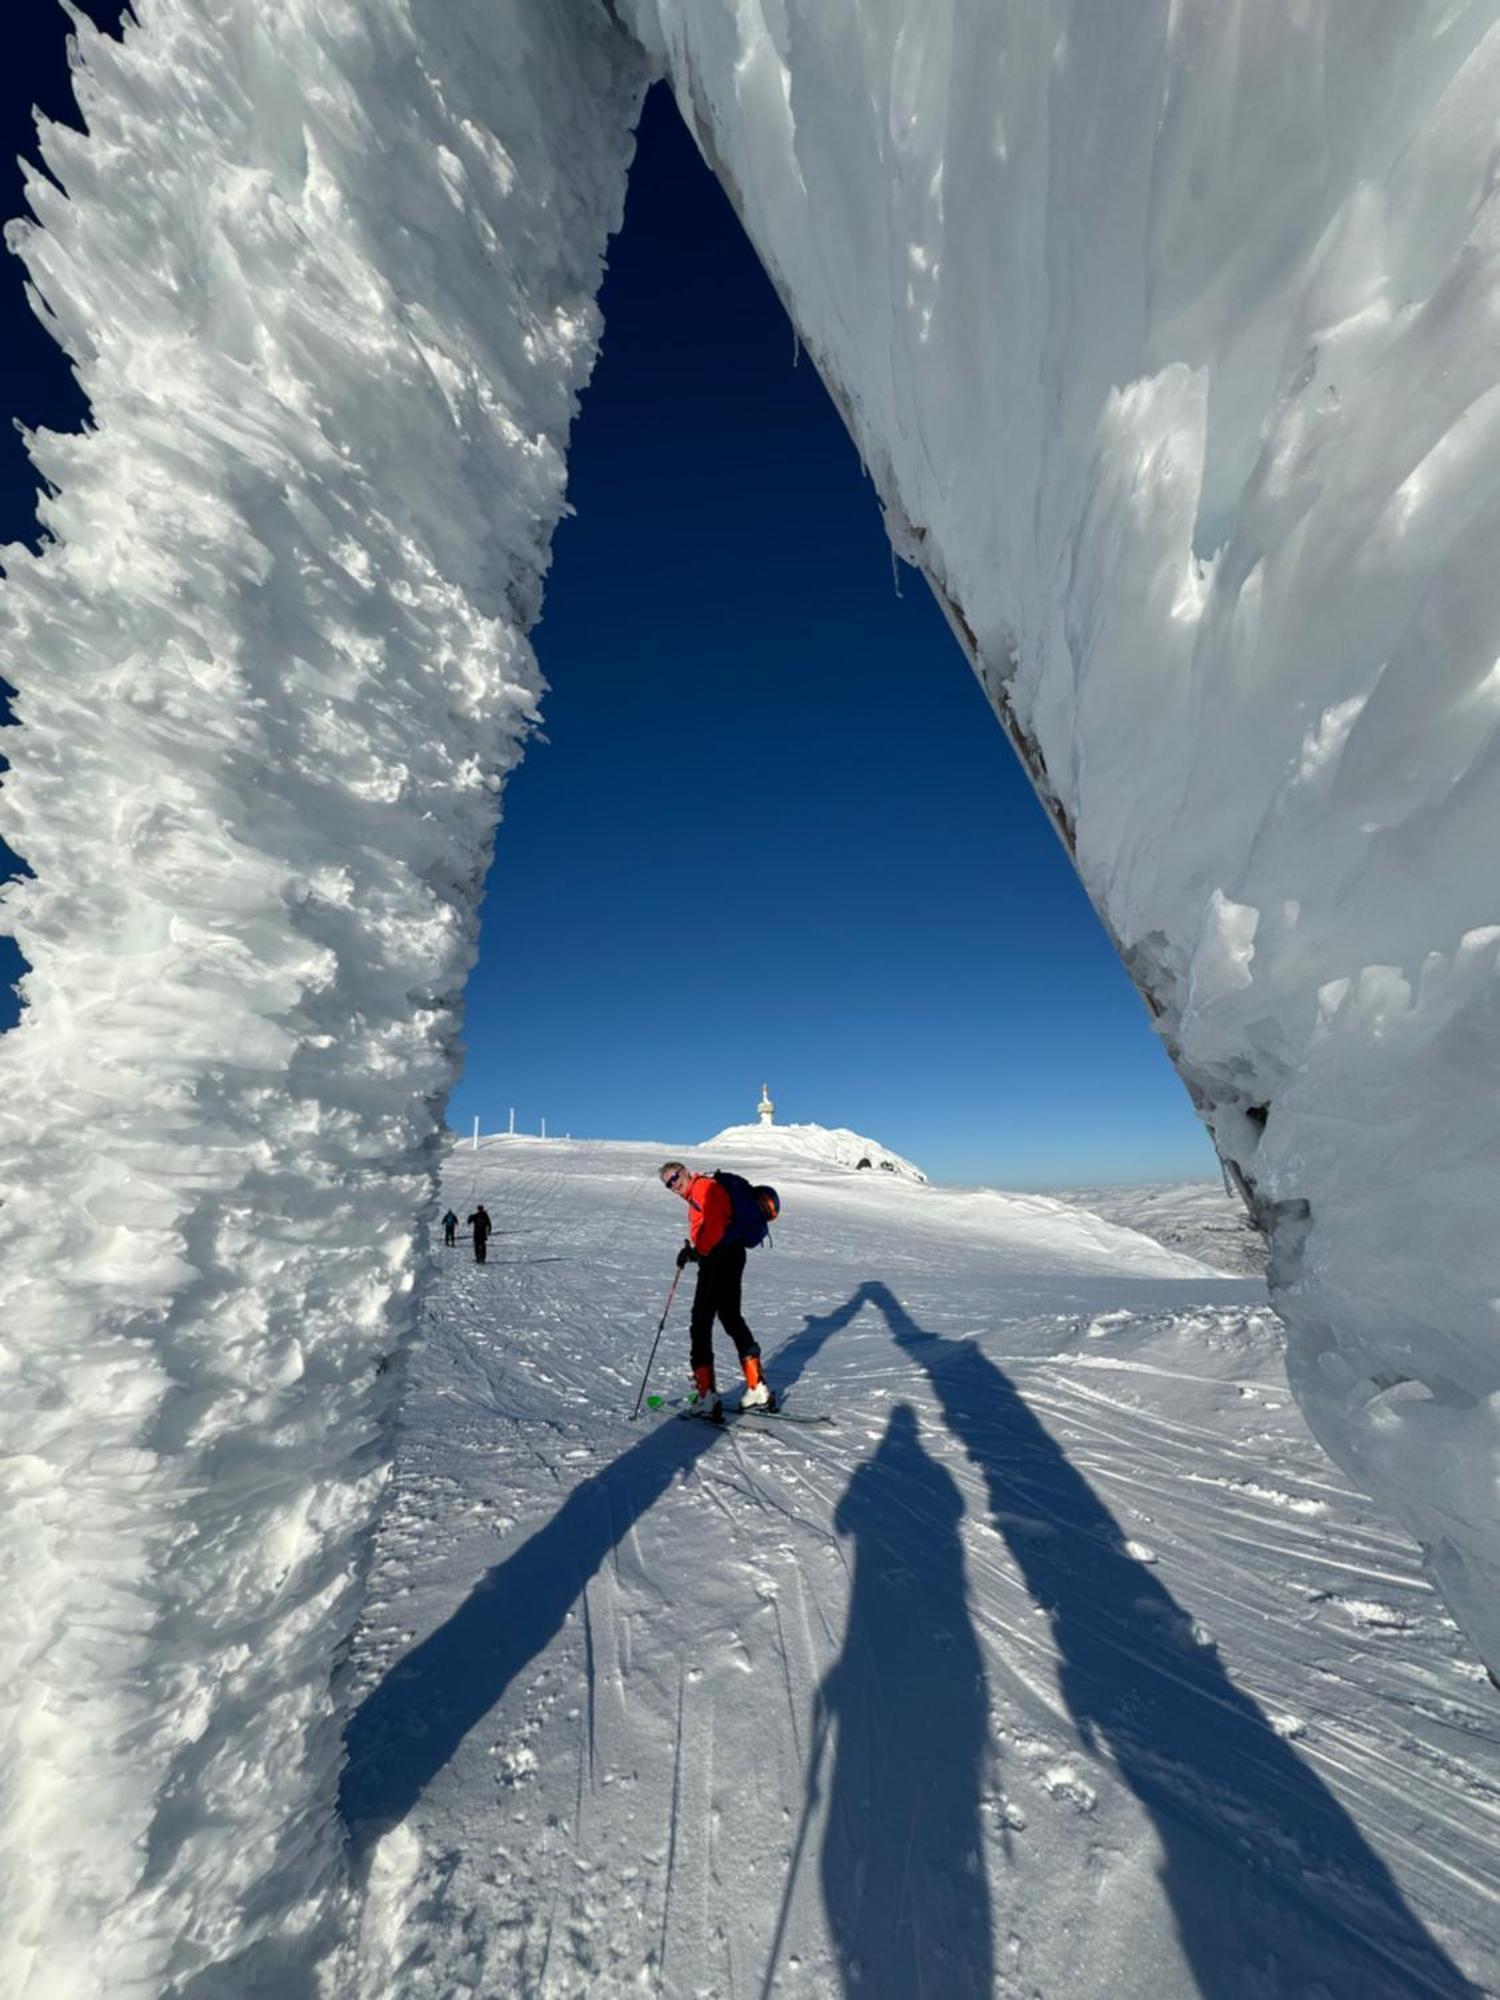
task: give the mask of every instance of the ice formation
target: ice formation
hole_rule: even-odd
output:
[[[146,0],[120,46],[81,27],[83,136],[53,128],[29,194],[39,225],[12,236],[94,408],[88,434],[35,440],[51,546],[37,559],[9,549],[0,618],[20,715],[0,829],[35,872],[10,897],[30,973],[23,1025],[2,1043],[5,1150],[0,1356],[9,1578],[0,1677],[6,1691],[0,1988],[57,1999],[183,1992],[213,1967],[214,1991],[302,1990],[291,1972],[328,1945],[345,1865],[334,1797],[341,1742],[329,1677],[353,1620],[399,1370],[384,1366],[412,1324],[418,1229],[432,1189],[500,783],[534,715],[540,682],[527,639],[564,487],[565,433],[595,349],[605,235],[617,222],[644,66],[597,9],[376,0],[354,7]]]
[[[1324,1443],[1417,1532],[1454,1610],[1493,1665],[1500,1662],[1500,1294],[1492,1236],[1500,1195],[1500,904],[1492,858],[1500,841],[1500,580],[1491,553],[1500,524],[1500,213],[1494,176],[1500,36],[1493,4],[1174,0],[1127,8],[966,0],[828,8],[782,0],[628,0],[623,10],[674,88],[861,447],[899,552],[925,571],[1060,829],[1224,1157],[1273,1235],[1273,1279],[1296,1393]]]
[[[498,794],[539,695],[526,637],[562,496],[565,431],[599,331],[593,300],[646,75],[664,69],[858,439],[900,552],[925,570],[1061,830],[1222,1150],[1270,1226],[1296,1390],[1325,1443],[1417,1531],[1461,1621],[1500,1665],[1500,1349],[1492,1216],[1500,1200],[1496,724],[1499,704],[1496,8],[1454,0],[1154,0],[1132,9],[1031,0],[466,0],[143,0],[121,48],[82,31],[85,138],[53,129],[18,247],[95,409],[88,435],[35,440],[52,546],[8,553],[1,617],[21,718],[0,828],[35,871],[10,897],[30,974],[25,1025],[5,1042],[4,1435],[13,1567],[0,1671],[17,1704],[4,1755],[7,1983],[50,1996],[241,1990],[319,1952],[337,1925],[336,1718],[328,1678],[353,1613],[402,1337]]]

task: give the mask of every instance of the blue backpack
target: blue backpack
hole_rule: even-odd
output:
[[[731,1171],[715,1171],[714,1178],[729,1196],[732,1214],[724,1239],[726,1243],[751,1248],[769,1239],[769,1226],[780,1214],[779,1198],[773,1188],[764,1185],[752,1187],[744,1178]]]

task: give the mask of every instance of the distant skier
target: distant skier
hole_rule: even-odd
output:
[[[690,1324],[690,1361],[695,1383],[694,1405],[697,1413],[713,1421],[722,1421],[722,1404],[716,1385],[712,1344],[713,1324],[716,1317],[734,1342],[747,1385],[741,1406],[775,1410],[777,1398],[762,1376],[759,1347],[741,1311],[741,1290],[746,1257],[744,1244],[726,1239],[734,1211],[728,1192],[713,1175],[695,1173],[680,1161],[668,1161],[658,1171],[663,1184],[686,1201],[690,1210],[689,1237],[677,1255],[678,1270],[695,1261],[699,1267]]]
[[[479,1263],[485,1263],[487,1256],[487,1242],[493,1226],[484,1204],[480,1204],[467,1220],[472,1232],[475,1260]]]
[[[445,1246],[451,1247],[456,1244],[456,1232],[459,1218],[451,1208],[443,1215],[444,1240]]]

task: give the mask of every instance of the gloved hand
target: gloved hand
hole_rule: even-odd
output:
[[[687,1264],[698,1262],[698,1253],[689,1242],[684,1242],[677,1256],[676,1263],[677,1268],[680,1272]]]

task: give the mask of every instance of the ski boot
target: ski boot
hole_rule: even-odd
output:
[[[758,1356],[744,1356],[741,1362],[747,1385],[741,1401],[741,1409],[756,1410],[769,1414],[777,1409],[777,1399],[775,1393],[765,1381]]]
[[[687,1413],[702,1420],[720,1424],[724,1422],[721,1399],[715,1385],[713,1370],[709,1367],[694,1369],[695,1388],[687,1403]]]

